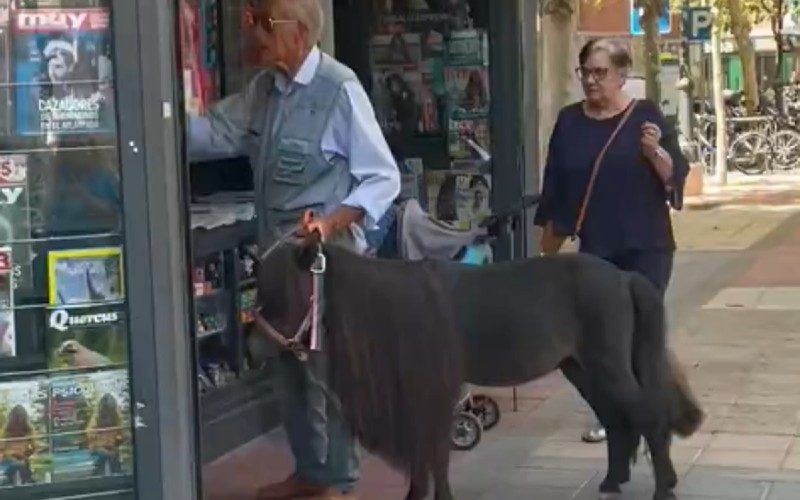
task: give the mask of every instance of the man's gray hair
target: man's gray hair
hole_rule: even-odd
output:
[[[281,0],[284,8],[291,19],[295,20],[306,27],[309,33],[310,38],[309,43],[309,49],[321,41],[324,28],[324,12],[319,0]]]

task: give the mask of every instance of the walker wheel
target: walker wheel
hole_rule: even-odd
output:
[[[463,412],[455,414],[451,432],[451,443],[454,449],[461,451],[468,451],[474,449],[480,441],[482,434],[482,425],[479,419],[470,413]]]
[[[488,431],[496,426],[500,422],[501,414],[498,403],[491,397],[484,395],[477,395],[472,397],[472,403],[471,412],[481,421],[483,429]]]

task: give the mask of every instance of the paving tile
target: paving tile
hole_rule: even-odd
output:
[[[765,500],[795,500],[800,499],[800,483],[773,483],[770,488],[770,490]]]
[[[744,451],[776,451],[785,454],[788,450],[794,439],[792,436],[751,435],[739,434],[720,433],[713,436],[707,446],[707,451],[733,450]]]
[[[600,459],[596,459],[545,456],[532,456],[523,466],[530,469],[553,470],[559,470],[568,469],[585,470],[602,471],[604,474],[607,467],[607,462],[605,458]]]
[[[702,307],[705,309],[756,309],[760,299],[764,292],[764,288],[742,288],[733,287],[720,290],[715,297]]]
[[[711,433],[702,432],[698,432],[687,438],[673,437],[672,446],[673,449],[682,447],[695,448],[705,448],[711,441],[715,435]]]
[[[481,500],[529,500],[533,499],[540,500],[571,500],[575,494],[575,490],[568,488],[548,488],[536,486],[522,486],[502,485],[502,484],[493,488],[478,499]]]
[[[686,495],[708,496],[729,499],[761,499],[763,494],[767,487],[768,483],[744,479],[737,477],[737,471],[697,466],[692,469],[679,483],[677,490],[681,499]]]
[[[621,486],[622,494],[616,500],[626,500],[649,499],[652,497],[655,486],[652,477],[639,474],[639,475],[633,474],[630,483]],[[575,500],[597,500],[599,497],[599,488],[600,484],[604,478],[605,474],[599,474],[583,486],[579,492],[574,496]]]
[[[779,451],[730,450],[722,449],[712,450],[707,448],[697,459],[696,463],[703,466],[734,467],[761,469],[778,469],[785,458],[785,451]]]
[[[605,460],[607,456],[607,449],[605,444],[601,443],[593,444],[589,444],[578,441],[563,441],[547,439],[533,452],[532,457],[556,457],[567,458],[590,459],[601,459]]]
[[[800,287],[770,287],[763,290],[765,290],[759,301],[758,308],[764,310],[800,310]]]
[[[598,475],[598,472],[593,470],[569,469],[543,469],[527,467],[517,467],[510,471],[503,480],[507,485],[517,486],[534,485],[540,487],[562,489],[571,489],[575,491]]]
[[[800,471],[800,454],[789,454],[784,460],[781,465],[782,470],[789,470]]]
[[[722,426],[722,431],[728,433],[776,435],[795,435],[798,430],[798,409],[791,407],[747,405],[736,404],[731,409]]]
[[[687,466],[696,463],[703,452],[703,448],[682,446],[679,447],[673,446],[670,451],[670,456],[676,469],[682,466]]]

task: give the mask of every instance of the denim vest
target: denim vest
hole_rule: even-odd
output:
[[[275,106],[279,99],[253,99],[252,120],[249,127],[251,131],[261,130],[261,134],[250,134],[245,145],[253,168],[259,243],[264,246],[269,244],[299,221],[306,210],[311,210],[320,215],[326,215],[338,208],[354,186],[347,159],[338,156],[328,160],[322,150],[322,139],[333,110],[339,104],[343,83],[358,79],[350,69],[323,53],[315,75],[307,86],[296,85],[288,97],[281,97],[281,105]],[[251,96],[264,96],[276,91],[272,78],[266,72],[252,82]]]

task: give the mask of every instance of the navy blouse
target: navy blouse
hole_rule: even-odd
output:
[[[609,148],[599,170],[587,209],[587,213],[580,233],[581,251],[607,258],[630,250],[675,250],[675,245],[668,204],[679,210],[682,206],[683,187],[689,166],[679,147],[675,128],[668,126],[660,110],[651,101],[639,100],[631,115]],[[580,102],[566,107],[560,112],[550,140],[541,200],[535,219],[537,225],[544,226],[551,220],[557,235],[569,235],[573,233],[595,160],[625,112],[607,119],[594,119],[586,115]],[[641,126],[648,121],[657,124],[662,130],[661,146],[672,156],[674,170],[670,190],[666,189],[651,163],[643,155],[641,144]]]

